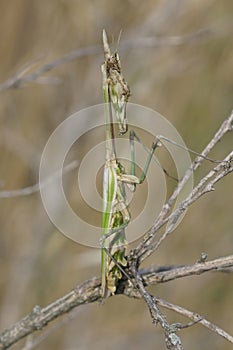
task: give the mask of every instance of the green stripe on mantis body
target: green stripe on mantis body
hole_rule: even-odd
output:
[[[102,243],[104,248],[109,249],[106,246],[106,240],[104,236],[108,234],[112,219],[112,204],[116,197],[117,187],[117,177],[115,169],[106,162],[104,170],[103,189],[103,194],[102,229],[103,241]],[[102,286],[102,294],[105,294],[107,286],[106,285],[106,275],[108,266],[107,265],[107,256],[106,251],[102,248],[101,257],[101,264]]]
[[[118,182],[118,173],[119,169],[115,160],[106,162],[104,172],[103,197],[102,229],[103,240],[102,241],[102,256],[101,260],[102,264],[102,268],[101,272],[102,276],[102,296],[106,297],[108,292],[115,293],[117,281],[122,277],[122,273],[116,263],[126,266],[127,262],[125,258],[125,248],[126,244],[124,228],[128,223],[130,219],[129,211],[125,205],[125,197],[124,184]],[[107,250],[111,256],[107,254],[106,250]]]

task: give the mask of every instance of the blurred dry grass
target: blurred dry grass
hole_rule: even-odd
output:
[[[171,121],[191,148],[200,151],[232,108],[233,74],[232,20],[233,4],[232,0],[189,0],[162,0],[142,2],[138,0],[118,1],[61,1],[10,0],[0,2],[0,77],[1,83],[12,76],[24,65],[35,60],[38,67],[76,49],[92,45],[101,45],[101,32],[103,27],[116,38],[123,28],[121,43],[149,36],[183,36],[206,27],[210,34],[180,46],[165,46],[146,48],[139,44],[130,50],[123,50],[119,47],[124,72],[132,91],[131,101],[157,110]],[[0,280],[1,330],[28,313],[35,304],[46,305],[88,277],[99,274],[99,252],[93,249],[80,246],[61,235],[50,222],[43,207],[39,193],[26,197],[0,199]],[[2,91],[0,95],[0,148],[0,180],[1,190],[12,190],[37,183],[40,158],[45,144],[52,131],[72,112],[102,101],[100,66],[103,59],[102,53],[84,57],[60,66],[44,76],[59,79],[60,84],[38,84],[31,81],[21,88]],[[53,331],[47,339],[36,348],[41,349],[88,349],[94,346],[98,349],[142,349],[163,348],[163,337],[160,329],[153,326],[143,303],[121,297],[106,300],[105,306],[91,305],[77,311],[74,318]],[[218,185],[215,192],[202,199],[191,208],[177,231],[149,261],[156,264],[191,263],[197,260],[201,251],[206,251],[211,259],[232,253],[233,240],[232,235],[232,180],[228,178]],[[204,276],[188,278],[152,288],[155,294],[202,314],[228,331],[232,332],[233,317],[232,308],[233,281],[230,275],[210,274]],[[182,333],[185,348],[193,349],[229,349],[231,345],[198,325]],[[226,137],[213,156],[221,159],[232,147],[232,139]],[[181,320],[178,316],[168,313],[170,322]]]

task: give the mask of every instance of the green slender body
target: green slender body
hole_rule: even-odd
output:
[[[114,119],[117,123],[119,136],[125,134],[128,129],[126,114],[126,107],[130,94],[130,90],[128,85],[122,75],[120,61],[119,57],[117,53],[112,54],[109,47],[105,31],[103,31],[103,40],[105,61],[101,67],[103,79],[103,94],[105,105],[105,113],[106,155],[104,171],[103,188],[102,230],[101,260],[102,294],[103,298],[115,293],[118,282],[122,277],[123,270],[127,263],[125,253],[127,244],[125,236],[125,227],[130,223],[130,215],[127,204],[125,190],[125,183],[134,192],[136,185],[144,181],[151,160],[155,150],[159,143],[157,142],[153,143],[151,150],[148,155],[145,167],[140,178],[135,176],[134,155],[134,145],[133,140],[136,136],[135,132],[130,132],[131,158],[133,160],[132,169],[132,174],[126,174],[123,167],[117,159],[114,136]]]
[[[117,53],[112,54],[109,48],[105,31],[103,31],[103,38],[105,61],[102,66],[103,86],[103,95],[105,104],[106,150],[106,159],[104,171],[103,188],[102,234],[103,235],[102,246],[101,268],[102,282],[102,296],[105,297],[110,294],[114,294],[118,280],[122,277],[122,273],[116,262],[122,266],[126,266],[125,251],[126,244],[124,228],[130,220],[130,215],[126,204],[124,184],[120,179],[123,172],[123,167],[117,162],[114,139],[113,122],[114,116],[119,126],[119,135],[123,134],[127,131],[126,110],[126,103],[130,94],[128,85],[124,80],[121,74],[120,60]]]

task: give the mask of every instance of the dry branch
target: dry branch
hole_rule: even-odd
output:
[[[26,336],[44,328],[52,321],[79,306],[92,303],[97,301],[101,302],[101,295],[100,291],[101,285],[100,278],[93,278],[74,288],[74,289],[64,296],[45,307],[35,306],[30,314],[11,326],[0,334],[0,350],[6,349]],[[194,265],[181,267],[170,267],[165,271],[157,273],[155,268],[148,271],[142,271],[139,275],[142,279],[141,289],[146,293],[143,287],[158,283],[166,282],[175,279],[193,275],[197,275],[211,271],[221,271],[221,268],[233,267],[233,255],[201,263],[195,263]],[[214,331],[218,329],[217,333],[233,343],[233,337],[226,332],[205,319],[205,318],[190,311],[190,312],[179,306],[174,307],[173,305],[156,297],[155,300],[160,305],[172,309],[177,312],[186,316],[195,321],[199,318],[201,324]],[[136,298],[141,297],[130,281],[122,281],[122,286],[119,286],[118,290],[122,290],[122,294],[127,296]],[[162,323],[163,317],[161,314],[160,322]],[[168,323],[164,326],[169,330]],[[152,296],[149,303],[153,302]],[[148,299],[150,297],[145,294]]]

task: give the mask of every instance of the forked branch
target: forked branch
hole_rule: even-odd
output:
[[[39,306],[35,306],[30,314],[26,316],[11,326],[0,334],[0,350],[7,349],[21,339],[42,329],[57,318],[84,304],[89,304],[94,302],[101,301],[101,282],[100,278],[93,278],[77,286],[70,292],[43,308]],[[140,275],[145,286],[161,283],[192,275],[197,275],[212,271],[220,271],[224,268],[229,268],[233,267],[233,255],[230,256],[208,261],[204,263],[195,263],[194,265],[179,267],[168,267],[152,268],[146,271],[141,271]],[[199,323],[222,336],[229,341],[233,343],[233,337],[223,330],[207,320],[202,316],[174,305],[157,297],[155,299],[159,306],[165,307],[186,316],[194,321],[199,321]],[[138,290],[128,281],[122,281],[123,285],[119,288],[125,296],[136,298],[142,298]]]

